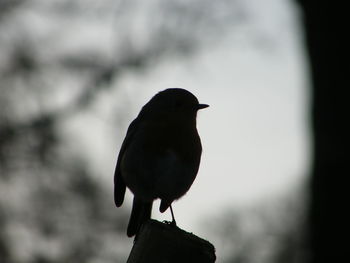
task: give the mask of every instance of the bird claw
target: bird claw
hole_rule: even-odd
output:
[[[171,226],[177,227],[176,221],[171,221],[163,220],[165,221],[161,221],[164,223]]]

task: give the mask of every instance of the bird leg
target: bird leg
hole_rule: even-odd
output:
[[[172,217],[172,220],[171,225],[177,226],[176,225],[176,223],[173,211],[172,207],[170,204],[170,209]]]

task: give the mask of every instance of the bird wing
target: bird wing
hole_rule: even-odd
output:
[[[126,189],[126,185],[122,176],[121,171],[121,161],[126,150],[131,141],[133,136],[135,133],[138,121],[137,122],[137,118],[133,121],[132,121],[128,128],[126,136],[122,144],[118,157],[114,175],[114,200],[117,207],[121,206],[124,200],[124,197]]]

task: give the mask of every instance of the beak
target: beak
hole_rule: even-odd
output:
[[[207,104],[198,104],[196,108],[197,108],[197,110],[203,109],[209,107],[209,105]]]

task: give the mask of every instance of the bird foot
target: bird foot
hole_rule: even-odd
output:
[[[163,223],[164,223],[171,226],[176,227],[177,227],[176,221],[175,220],[171,221],[164,220]]]

